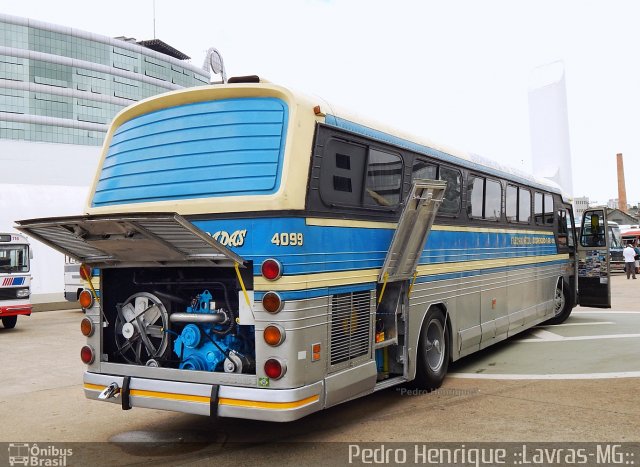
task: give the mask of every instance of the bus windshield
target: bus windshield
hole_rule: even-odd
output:
[[[619,229],[617,226],[609,224],[609,232],[610,248],[623,248],[621,234]]]
[[[28,272],[29,268],[28,261],[28,245],[2,245],[0,248],[0,272]]]

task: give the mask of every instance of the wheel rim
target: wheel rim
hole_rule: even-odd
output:
[[[427,344],[426,347],[426,360],[430,370],[434,372],[439,372],[443,365],[446,349],[446,343],[444,339],[444,329],[441,322],[435,319],[429,322],[426,331]]]
[[[565,305],[565,300],[563,292],[560,288],[556,288],[554,300],[554,312],[555,316],[559,315],[563,310]]]

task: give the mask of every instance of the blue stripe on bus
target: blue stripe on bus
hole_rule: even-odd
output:
[[[100,175],[91,206],[99,206],[156,201],[274,193],[279,190],[288,118],[288,108],[284,101],[274,98],[243,98],[202,102],[164,109],[137,117],[118,127],[112,139]]]
[[[192,221],[195,225],[220,240],[223,233],[228,240],[235,232],[243,232],[241,245],[226,245],[236,253],[254,264],[254,275],[260,275],[260,264],[267,258],[277,258],[284,266],[284,275],[293,275],[378,268],[382,266],[394,232],[393,228],[385,229],[346,227],[335,227],[306,225],[304,218],[262,218],[264,219],[208,220]],[[432,230],[419,262],[420,265],[450,262],[514,258],[556,254],[557,250],[552,232],[530,233]],[[279,246],[273,243],[275,234],[301,233],[304,240],[302,246]],[[521,244],[523,239],[528,240],[531,244]],[[551,244],[536,243],[547,241]]]
[[[439,150],[398,137],[333,115],[327,115],[325,121],[326,124],[358,134],[369,138],[373,138],[400,147],[436,158],[448,162],[491,174],[500,178],[507,176],[514,181],[540,189],[553,192],[559,192],[558,190],[546,185],[538,184],[534,179],[523,172],[520,175],[515,169],[501,170],[493,160],[485,159],[472,153],[468,156],[476,158],[478,162],[471,161],[454,156]]]
[[[567,264],[569,260],[553,260],[548,262],[524,265],[512,266],[503,266],[490,269],[463,271],[451,273],[433,274],[426,276],[420,276],[416,278],[416,284],[438,281],[464,278],[510,271],[521,269],[534,268],[542,266],[559,265]],[[283,300],[297,300],[323,297],[334,294],[355,292],[375,289],[377,284],[373,282],[335,287],[330,287],[310,289],[299,291],[277,291]],[[256,291],[254,297],[256,301],[261,300],[266,291]]]

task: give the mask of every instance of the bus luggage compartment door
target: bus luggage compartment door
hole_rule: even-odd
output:
[[[443,199],[447,181],[437,180],[416,179],[405,204],[379,276],[378,282],[393,282],[410,279],[415,272],[424,247],[439,207]]]
[[[204,263],[222,266],[245,265],[245,260],[215,240],[186,219],[176,213],[134,213],[128,214],[91,215],[16,221],[17,229],[35,238],[57,250],[81,262],[99,267],[103,265],[114,265],[119,263],[136,264]]]

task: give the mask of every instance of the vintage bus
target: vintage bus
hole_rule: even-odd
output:
[[[609,307],[608,262],[604,212],[588,211],[581,237],[574,236],[572,206],[556,185],[468,154],[412,137],[339,111],[324,102],[250,76],[228,84],[177,91],[140,102],[117,115],[110,128],[85,212],[83,216],[19,221],[22,230],[85,264],[87,273],[100,269],[100,297],[83,290],[80,299],[87,312],[80,329],[88,338],[80,356],[88,366],[83,378],[86,397],[122,404],[122,408],[145,407],[227,417],[287,421],[401,383],[410,382],[429,391],[442,385],[449,363],[541,323],[565,321],[575,304]]]
[[[28,240],[25,236],[15,233],[0,233],[0,319],[4,327],[10,329],[15,327],[19,315],[30,315],[32,310],[30,302],[30,287],[31,283],[30,266],[30,258],[31,252]]]

